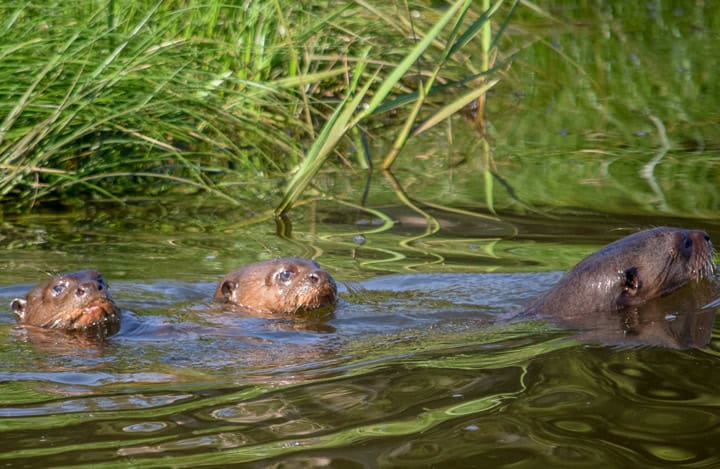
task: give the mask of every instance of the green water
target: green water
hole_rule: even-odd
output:
[[[322,172],[286,221],[270,217],[284,181],[261,181],[263,192],[253,191],[253,180],[240,207],[198,194],[161,199],[129,199],[124,206],[97,198],[42,202],[30,213],[3,212],[0,216],[0,303],[7,304],[51,273],[92,267],[102,272],[125,315],[123,329],[105,343],[89,342],[59,334],[36,334],[16,326],[8,305],[0,318],[0,463],[12,467],[188,467],[238,465],[253,467],[713,467],[720,465],[720,376],[717,372],[720,337],[715,305],[695,304],[694,292],[683,292],[641,312],[637,325],[613,318],[594,330],[575,331],[549,322],[516,317],[524,305],[587,254],[609,242],[645,227],[667,225],[704,229],[720,244],[720,140],[717,98],[717,19],[713,8],[679,2],[647,2],[636,7],[580,2],[580,7],[550,10],[565,22],[529,22],[523,13],[516,19],[525,29],[507,30],[518,56],[489,98],[490,153],[461,116],[414,141],[401,154],[392,175],[337,167]],[[222,313],[209,302],[218,279],[228,271],[257,260],[290,255],[316,258],[339,281],[341,301],[333,316],[319,322],[258,319]],[[391,139],[370,139],[370,150],[377,161],[389,150]]]
[[[498,191],[494,216],[475,197],[470,172],[440,181],[401,171],[396,178],[424,187],[414,206],[425,209],[431,221],[400,201],[388,178],[374,176],[364,209],[345,204],[362,198],[366,181],[327,174],[324,183],[338,192],[299,207],[284,224],[200,199],[189,205],[173,201],[131,204],[124,208],[95,203],[61,214],[39,211],[35,215],[5,216],[0,299],[5,305],[51,272],[93,267],[102,271],[118,304],[126,310],[123,330],[105,343],[84,343],[62,335],[38,336],[15,326],[8,307],[0,320],[0,430],[3,436],[1,459],[10,466],[96,466],[189,467],[246,463],[261,466],[393,467],[438,465],[498,467],[566,467],[691,465],[708,468],[720,462],[716,446],[720,397],[716,368],[720,337],[714,309],[698,310],[675,303],[630,335],[618,319],[600,331],[576,332],[548,322],[513,318],[528,300],[554,283],[561,272],[603,244],[638,228],[661,224],[703,228],[720,240],[720,227],[714,218],[694,215],[717,213],[714,205],[696,206],[693,215],[669,202],[667,213],[640,202],[626,207],[629,214],[593,211],[580,196],[576,208],[544,207],[522,213]],[[256,319],[221,313],[209,302],[218,278],[238,265],[278,255],[313,256],[339,280],[341,301],[332,317],[320,322]],[[565,190],[581,194],[585,181],[567,177]],[[424,205],[419,199],[438,200],[443,192],[446,209]],[[715,164],[713,155],[696,159],[694,168]],[[579,173],[591,170],[597,161],[577,161]],[[549,177],[530,164],[522,167],[539,178]],[[526,176],[516,170],[506,178],[509,185]],[[674,332],[664,326],[673,312]],[[699,194],[683,193],[677,204]],[[556,167],[549,156],[545,166]]]

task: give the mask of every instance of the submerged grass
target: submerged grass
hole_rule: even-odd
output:
[[[2,202],[26,207],[43,200],[92,195],[119,200],[132,193],[158,194],[171,188],[202,188],[237,204],[239,197],[227,183],[251,182],[259,175],[284,175],[302,163],[284,201],[286,210],[350,129],[375,117],[417,102],[417,82],[411,77],[432,71],[435,80],[443,64],[444,81],[453,81],[441,94],[466,92],[469,57],[462,49],[474,36],[466,29],[463,43],[452,42],[464,21],[473,26],[481,15],[469,0],[452,2],[445,8],[436,8],[427,2],[378,5],[364,2],[300,3],[287,0],[250,1],[237,6],[216,1],[157,2],[134,0],[126,2],[16,2],[0,6],[2,41],[0,53],[0,195]],[[390,99],[404,96],[411,99],[380,110]],[[453,32],[442,31],[449,19],[455,19]],[[424,96],[434,90],[430,79],[423,88]]]

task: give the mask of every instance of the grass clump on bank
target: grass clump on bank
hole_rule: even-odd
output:
[[[0,49],[0,191],[2,202],[27,207],[39,201],[94,194],[119,200],[129,194],[154,194],[173,188],[203,188],[236,203],[238,198],[226,184],[252,182],[259,175],[286,174],[304,160],[307,146],[323,138],[322,126],[333,121],[333,111],[343,108],[348,122],[357,125],[356,112],[370,100],[375,112],[419,103],[417,88],[429,95],[433,83],[444,82],[451,93],[460,94],[477,87],[480,71],[462,49],[476,37],[479,23],[487,21],[470,1],[448,4],[453,13],[446,22],[454,29],[432,28],[449,10],[431,8],[429,3],[378,6],[363,2],[302,3],[287,0],[251,1],[235,6],[214,1],[154,2],[143,0],[109,2],[51,2],[42,5],[20,1],[0,7],[2,42]],[[406,98],[381,109],[399,95]],[[341,134],[326,151],[331,153]]]

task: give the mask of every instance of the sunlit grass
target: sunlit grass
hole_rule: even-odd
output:
[[[673,10],[667,5],[614,4],[606,7],[583,3],[571,9],[526,1],[370,2],[297,3],[286,0],[252,1],[235,6],[215,1],[155,2],[136,0],[128,2],[13,2],[0,5],[0,195],[3,205],[26,207],[47,200],[94,197],[124,201],[128,196],[203,190],[237,204],[248,186],[277,177],[271,197],[285,194],[276,211],[286,212],[314,180],[318,171],[330,164],[354,166],[351,170],[401,166],[408,143],[473,105],[471,114],[481,135],[490,139],[479,158],[485,159],[485,197],[490,208],[494,203],[492,148],[510,142],[518,149],[548,145],[566,147],[636,144],[638,134],[649,136],[640,142],[655,146],[655,118],[666,128],[670,147],[717,148],[717,80],[712,79],[717,60],[705,53],[712,39],[716,6],[690,6]],[[367,141],[393,142],[376,155]]]
[[[271,78],[272,54],[259,46],[261,33],[230,20],[253,22],[262,6],[246,9],[221,7],[225,15],[221,25],[212,14],[221,5],[201,6],[188,5],[185,9],[160,8],[161,3],[145,9],[141,2],[119,2],[113,16],[114,28],[107,30],[105,5],[92,10],[94,4],[62,2],[38,7],[31,4],[5,9],[4,40],[0,50],[0,115],[4,116],[0,129],[0,196],[15,195],[24,203],[79,186],[110,197],[140,188],[149,181],[153,190],[163,190],[166,181],[180,181],[226,196],[215,188],[213,175],[231,169],[241,172],[258,168],[283,169],[303,156],[298,141],[289,136],[288,131],[306,132],[306,125],[287,107],[288,93],[284,87],[263,83]],[[247,79],[247,60],[252,60],[255,81]],[[244,55],[243,43],[254,44],[249,58]],[[212,37],[199,36],[205,30],[215,31]],[[276,18],[269,10],[266,16]]]
[[[396,99],[408,98],[404,102],[410,109],[405,118],[405,122],[394,142],[391,152],[384,158],[382,169],[389,169],[410,136],[418,135],[451,116],[483,95],[496,84],[498,80],[483,80],[472,89],[447,103],[436,107],[423,122],[419,122],[420,111],[427,97],[435,91],[434,86],[444,67],[456,52],[460,55],[461,48],[490,21],[491,16],[503,2],[497,2],[496,6],[465,26],[464,21],[469,14],[473,1],[454,1],[429,30],[419,33],[416,28],[412,28],[413,33],[419,35],[418,42],[388,74],[375,73],[354,96],[348,96],[337,108],[331,119],[327,121],[320,136],[316,139],[303,164],[290,183],[276,212],[283,213],[287,210],[313,178],[325,160],[335,148],[340,140],[347,132],[378,112],[382,105],[387,103],[398,82],[411,73],[428,48],[435,43],[441,44],[439,56],[426,73],[418,73],[419,77],[427,74],[427,79],[419,78],[416,91],[408,92]],[[351,89],[355,89],[365,70],[364,62],[360,62],[354,73]],[[379,83],[373,95],[367,99],[364,108],[365,97],[375,80]],[[447,26],[451,26],[449,37],[441,39],[441,35]],[[468,78],[457,84],[460,89],[472,83]],[[481,74],[487,74],[489,70],[487,62]],[[490,42],[489,35],[484,41]]]
[[[248,2],[234,7],[217,1],[172,3],[137,0],[129,2],[51,2],[41,6],[28,2],[0,6],[2,39],[0,54],[0,197],[23,207],[48,198],[91,194],[118,200],[133,192],[160,193],[177,186],[207,190],[234,203],[238,199],[222,185],[228,181],[252,181],[259,175],[286,174],[300,164],[317,169],[349,129],[369,117],[391,97],[412,94],[415,86],[408,76],[430,70],[447,61],[450,43],[436,22],[449,18],[445,11],[422,4],[375,5],[363,2],[305,6],[285,0]],[[462,72],[469,60],[458,51],[450,76],[463,88]],[[452,3],[456,31],[473,2],[465,1]],[[325,133],[320,129],[334,122],[333,114],[343,116],[344,131]],[[323,159],[315,159],[305,148],[322,148]],[[354,111],[371,103],[361,116]]]

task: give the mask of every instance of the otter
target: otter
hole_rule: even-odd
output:
[[[23,299],[18,297],[12,301],[11,307],[16,315],[19,324],[44,328],[71,331],[88,331],[105,336],[113,334],[119,330],[120,322],[120,311],[109,295],[107,283],[97,271],[91,270],[60,274],[30,290]]]
[[[278,258],[248,265],[227,275],[220,280],[214,295],[215,300],[253,313],[278,314],[292,314],[332,306],[337,302],[337,287],[334,279],[313,260],[298,258]]]
[[[605,312],[615,312],[644,303],[652,299],[665,296],[693,281],[712,277],[714,270],[713,256],[714,248],[707,233],[700,230],[690,230],[668,227],[659,227],[638,232],[616,241],[587,256],[563,276],[557,284],[531,302],[526,309],[526,313],[567,320],[580,319]]]

